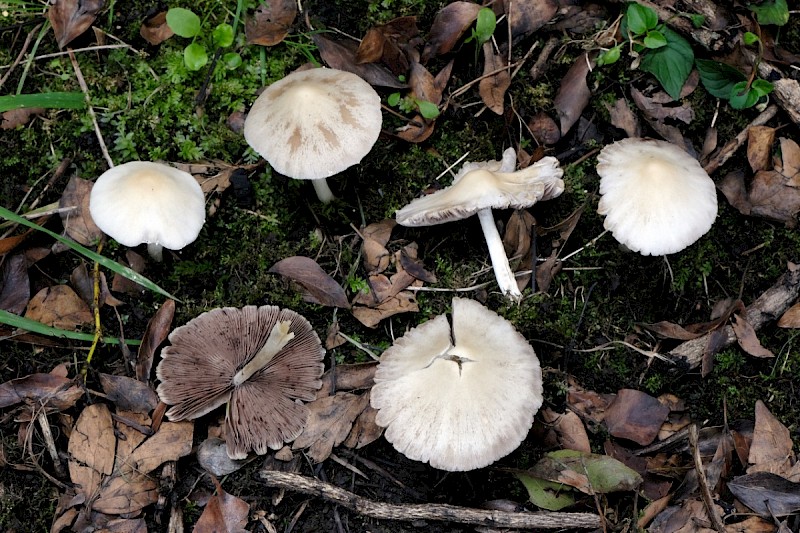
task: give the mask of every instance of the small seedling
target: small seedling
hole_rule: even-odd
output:
[[[209,57],[205,46],[197,39],[203,35],[203,25],[199,16],[189,9],[183,8],[172,8],[167,11],[166,19],[168,25],[177,36],[193,39],[191,43],[184,48],[184,63],[189,70],[196,71],[201,69],[208,63]],[[225,22],[216,26],[210,35],[211,44],[215,48],[225,48],[233,45],[235,33],[233,26]],[[242,61],[238,53],[230,52],[222,56],[222,64],[229,69],[234,69],[241,65]]]
[[[409,113],[416,111],[424,118],[430,120],[437,118],[440,113],[438,106],[432,102],[416,98],[412,96],[408,96],[402,97],[400,92],[393,92],[387,98],[387,103],[393,107],[398,107],[402,112]]]

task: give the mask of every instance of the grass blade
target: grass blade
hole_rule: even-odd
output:
[[[77,332],[55,328],[33,320],[0,309],[0,323],[30,332],[53,337],[66,338],[76,340],[90,341],[94,340],[94,334]],[[113,337],[102,337],[103,342],[110,344],[115,344],[119,343],[120,339]],[[142,344],[140,340],[125,340],[125,344],[136,345]]]
[[[151,291],[165,296],[180,302],[180,300],[166,291],[144,276],[136,272],[131,269],[101,255],[89,249],[70,239],[68,239],[30,221],[1,206],[0,208],[0,217],[8,219],[25,226],[43,232],[69,247],[76,252],[108,269],[125,277],[145,287]]]
[[[83,93],[79,92],[54,92],[50,93],[43,93],[12,95],[0,96],[0,112],[4,112],[12,109],[31,108],[37,107],[44,108],[75,109],[82,109],[86,107],[86,103]]]

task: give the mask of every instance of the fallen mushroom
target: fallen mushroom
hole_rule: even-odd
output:
[[[524,440],[543,401],[542,375],[539,362],[532,347],[509,322],[477,302],[467,299],[453,298],[451,327],[445,315],[441,315],[409,331],[381,355],[371,394],[371,406],[378,410],[375,423],[386,428],[385,437],[400,452],[412,459],[429,463],[436,468],[452,471],[464,471],[483,467],[510,453]]]
[[[161,262],[163,247],[174,250],[181,249],[196,239],[205,221],[204,195],[200,186],[191,174],[167,165],[153,162],[135,161],[116,166],[106,171],[96,180],[90,194],[89,208],[93,220],[102,231],[123,245],[132,247],[146,242],[151,258]]]
[[[605,215],[604,226],[621,243],[631,250],[646,255],[665,255],[680,251],[692,244],[709,231],[716,217],[718,208],[715,184],[698,162],[680,147],[665,141],[652,139],[628,138],[603,147],[598,157],[597,171],[601,178],[598,214]]]
[[[355,74],[328,68],[315,68],[293,73],[267,87],[255,101],[245,121],[244,136],[250,146],[267,160],[276,171],[292,178],[311,180],[321,202],[330,202],[335,198],[325,179],[358,163],[369,152],[379,136],[382,122],[380,98],[371,85]]]
[[[271,449],[278,449],[301,434],[308,417],[308,409],[300,402],[314,400],[321,385],[324,350],[317,335],[307,320],[293,311],[272,306],[247,306],[243,308],[219,308],[202,314],[169,334],[170,345],[162,350],[162,360],[156,369],[160,383],[156,389],[162,402],[173,406],[166,413],[169,419],[175,421],[199,418],[227,402],[225,439],[229,458],[244,459],[250,449],[261,455]]]
[[[477,213],[483,230],[498,285],[502,293],[514,301],[521,300],[521,293],[509,263],[491,211],[494,208],[502,209],[506,208],[525,209],[539,201],[554,198],[563,192],[564,184],[561,178],[563,171],[555,157],[546,157],[525,169],[514,171],[516,164],[516,153],[512,147],[503,152],[502,161],[472,162],[464,164],[449,187],[415,200],[396,212],[395,217],[400,225],[413,227],[434,225],[463,219]]]

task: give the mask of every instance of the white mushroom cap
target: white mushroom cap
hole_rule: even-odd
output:
[[[408,332],[382,354],[371,395],[371,405],[378,410],[375,423],[386,428],[385,437],[399,451],[411,459],[429,463],[436,468],[452,471],[465,471],[485,466],[515,450],[524,439],[543,400],[541,368],[533,349],[508,321],[476,302],[468,299],[453,298],[452,330],[445,315],[441,315]]]
[[[614,143],[603,148],[598,157],[597,171],[601,178],[598,214],[605,215],[604,226],[621,243],[630,249],[645,255],[663,255],[677,252],[692,244],[709,231],[716,217],[718,208],[715,184],[698,162],[681,148],[662,140],[629,138]]]
[[[89,208],[93,220],[102,231],[123,245],[132,247],[144,243],[159,245],[174,250],[181,249],[196,239],[205,221],[204,195],[200,186],[191,174],[167,165],[151,162],[135,161],[116,166],[103,173],[96,181],[91,191]]]
[[[250,146],[267,160],[276,171],[292,178],[316,180],[332,176],[358,163],[369,152],[379,136],[382,122],[380,98],[371,85],[355,74],[329,68],[316,68],[293,73],[267,87],[255,101],[245,121],[244,136]]]

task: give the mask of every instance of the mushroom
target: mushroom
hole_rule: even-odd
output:
[[[147,242],[149,254],[157,261],[162,260],[162,247],[174,250],[181,249],[196,239],[205,221],[205,201],[202,189],[191,174],[164,164],[141,161],[133,161],[111,168],[98,177],[90,193],[89,207],[92,218],[100,229],[121,244],[131,247]]]
[[[267,87],[255,101],[245,121],[244,136],[249,145],[267,160],[276,171],[292,178],[311,180],[321,202],[330,202],[334,197],[325,178],[341,172],[360,161],[369,152],[379,136],[382,120],[380,97],[369,83],[353,73],[327,68],[315,68],[293,73]]]
[[[543,401],[542,376],[539,362],[532,347],[509,322],[477,302],[455,297],[452,304],[452,327],[443,314],[409,331],[381,355],[371,394],[371,406],[378,410],[375,423],[386,428],[385,437],[397,450],[411,459],[429,463],[433,467],[450,471],[463,471],[484,467],[516,449],[526,436]]]
[[[493,208],[503,209],[511,207],[517,209],[527,208],[539,201],[554,198],[563,192],[564,184],[561,178],[563,171],[555,157],[545,157],[529,167],[516,171],[516,154],[513,148],[508,148],[503,154],[501,161],[474,162],[464,164],[450,186],[427,196],[416,199],[395,213],[395,218],[400,225],[413,227],[434,225],[463,219],[477,213],[488,248],[498,285],[502,293],[514,301],[521,300],[521,293],[511,268],[491,212]]]
[[[278,449],[302,433],[308,417],[308,410],[300,401],[313,401],[321,384],[324,350],[317,335],[307,320],[293,311],[272,306],[247,306],[243,308],[219,308],[203,313],[183,326],[177,328],[169,335],[170,345],[162,350],[162,360],[156,369],[160,383],[156,389],[162,402],[172,406],[166,413],[169,419],[175,421],[198,418],[226,403],[226,442],[228,456],[233,459],[244,459],[250,449],[261,455],[269,449]]]
[[[605,215],[604,226],[624,246],[643,255],[665,255],[683,250],[709,231],[716,217],[718,208],[715,184],[695,158],[679,147],[666,141],[651,139],[628,138],[603,147],[598,157],[597,172],[601,178],[598,214]]]

